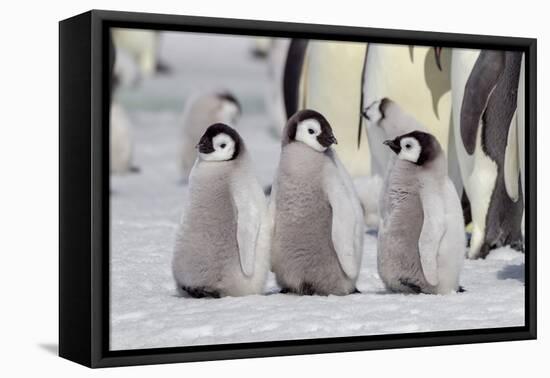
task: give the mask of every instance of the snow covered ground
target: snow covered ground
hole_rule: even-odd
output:
[[[243,103],[244,115],[239,129],[253,156],[258,176],[264,186],[269,184],[277,165],[279,143],[268,130],[262,96],[267,87],[266,68],[248,56],[249,41],[242,39],[213,38],[207,42],[196,37],[186,38],[171,33],[164,37],[161,53],[173,69],[172,75],[148,79],[138,87],[123,89],[117,93],[117,100],[125,106],[134,126],[135,148],[135,164],[141,168],[141,174],[111,177],[111,346],[112,350],[297,339],[496,327],[522,326],[524,322],[524,255],[507,248],[493,251],[486,260],[466,261],[461,280],[467,292],[445,296],[389,294],[385,291],[376,271],[376,237],[370,233],[365,239],[363,264],[357,287],[363,293],[342,297],[304,297],[278,294],[273,277],[269,277],[265,295],[236,298],[208,299],[186,299],[177,297],[171,274],[171,261],[174,238],[187,190],[180,180],[177,169],[178,127],[179,116],[186,96],[197,88],[224,87],[232,90]]]

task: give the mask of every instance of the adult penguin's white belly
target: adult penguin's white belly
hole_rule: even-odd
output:
[[[455,147],[464,188],[471,203],[472,227],[472,235],[470,252],[469,256],[472,257],[472,253],[480,248],[484,238],[486,223],[486,215],[489,207],[491,194],[493,191],[497,175],[497,165],[483,151],[481,144],[481,136],[482,128],[480,127],[477,135],[474,153],[470,155],[466,150],[461,135],[460,121],[465,89],[468,79],[479,56],[481,50],[463,49],[453,49],[452,59],[451,83],[453,98],[453,133],[455,137]]]
[[[363,108],[384,97],[389,98],[400,105],[407,112],[417,119],[419,123],[427,127],[429,132],[435,136],[445,151],[447,151],[451,118],[450,67],[450,49],[444,48],[440,50],[437,60],[435,47],[378,44],[368,44],[363,87]],[[381,144],[385,136],[367,122],[367,132],[373,156],[373,174],[384,174],[389,155],[388,149]]]
[[[363,87],[363,108],[382,98],[387,97],[397,103],[437,138],[443,149],[447,152],[451,119],[450,64],[451,49],[445,48],[441,49],[439,53],[439,62],[436,58],[436,48],[432,47],[381,44],[369,44],[367,49]],[[382,143],[386,136],[366,121],[369,141],[373,156],[373,174],[384,174],[389,155],[388,149]]]
[[[352,177],[370,174],[370,157],[369,146],[364,134],[359,148],[358,145],[358,135],[362,121],[361,110],[361,86],[366,44],[358,43],[315,41],[309,41],[306,55],[303,80],[301,82],[303,100],[300,104],[302,108],[312,109],[322,113],[331,125],[339,143],[334,147],[344,165]]]

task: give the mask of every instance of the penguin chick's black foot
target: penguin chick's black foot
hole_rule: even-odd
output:
[[[307,282],[303,282],[300,286],[299,290],[299,294],[302,295],[307,295],[309,296],[317,294],[313,285]]]
[[[459,286],[457,290],[457,293],[461,293],[466,292],[466,289],[463,288],[465,287]]]
[[[422,291],[421,287],[409,281],[408,279],[400,278],[399,281],[399,283],[408,289],[409,289],[410,292],[417,294],[421,293]]]
[[[356,287],[352,292],[351,294],[361,294],[361,290],[360,292]]]
[[[305,282],[300,285],[298,289],[289,288],[283,287],[280,292],[282,294],[290,294],[303,295],[307,295],[309,296],[317,294],[313,285],[309,283]]]
[[[189,297],[196,298],[220,298],[220,294],[218,291],[209,289],[204,287],[192,287],[182,286],[181,289],[184,293],[188,294]]]

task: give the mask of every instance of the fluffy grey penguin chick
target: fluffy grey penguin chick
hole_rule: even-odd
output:
[[[200,93],[193,96],[188,100],[181,118],[182,133],[179,160],[180,169],[184,180],[187,180],[196,158],[196,154],[195,145],[210,125],[217,123],[223,123],[234,127],[241,115],[241,107],[238,101],[231,93],[224,91],[216,92]]]
[[[382,205],[385,211],[380,224],[378,244],[378,269],[380,277],[388,289],[396,292],[442,294],[459,291],[459,277],[465,255],[466,246],[463,217],[459,198],[455,188],[447,174],[447,165],[445,156],[439,143],[433,135],[420,131],[414,131],[384,142],[395,154],[397,158],[387,173],[385,187],[382,198]],[[393,117],[386,112],[378,122],[384,122],[384,117]],[[392,111],[402,111],[396,105]]]
[[[244,144],[238,133],[227,125],[218,123],[208,128],[197,145],[199,155],[190,174],[188,200],[183,215],[176,240],[172,265],[173,273],[179,293],[184,296],[204,297],[239,296],[262,293],[269,267],[269,234],[266,225],[267,208],[264,193],[252,171],[251,164]]]
[[[272,269],[283,292],[288,292],[306,295],[344,295],[356,292],[355,284],[360,270],[363,245],[364,224],[361,206],[350,177],[331,147],[336,141],[330,125],[322,115],[312,110],[301,110],[290,118],[283,132],[282,149],[277,175],[273,186],[269,211],[273,221],[272,252]]]

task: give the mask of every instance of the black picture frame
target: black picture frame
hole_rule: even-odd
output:
[[[246,20],[93,10],[59,22],[59,173],[59,220],[59,356],[90,367],[101,367],[242,358],[396,348],[535,339],[537,334],[536,303],[536,85],[537,39],[335,26]],[[110,27],[123,27],[192,32],[373,42],[524,51],[526,66],[526,166],[525,269],[525,325],[520,327],[315,339],[115,351],[109,351],[109,142],[108,104],[110,100],[108,31]]]

